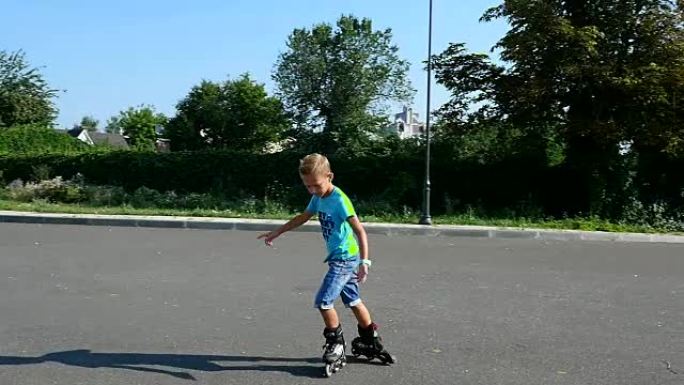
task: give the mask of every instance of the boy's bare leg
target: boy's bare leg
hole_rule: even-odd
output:
[[[352,307],[351,308],[356,318],[359,325],[364,328],[367,328],[372,322],[370,314],[368,310],[362,302],[357,305]]]
[[[338,327],[339,325],[339,319],[337,313],[334,308],[332,309],[320,309],[320,312],[323,318],[326,328],[330,329],[334,329]]]

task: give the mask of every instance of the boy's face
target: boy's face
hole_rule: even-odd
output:
[[[328,194],[332,188],[332,183],[331,183],[333,175],[331,172],[326,174],[310,175],[300,175],[303,182],[310,194],[322,197]]]

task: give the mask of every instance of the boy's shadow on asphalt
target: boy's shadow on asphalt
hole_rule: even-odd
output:
[[[231,371],[244,371],[285,372],[295,376],[302,377],[318,378],[322,376],[322,366],[320,358],[296,358],[244,356],[173,354],[121,353],[93,353],[88,349],[75,350],[50,353],[36,357],[8,356],[0,356],[0,366],[8,365],[27,365],[54,362],[66,365],[88,368],[111,368],[165,374],[181,379],[196,380],[189,372],[160,369],[154,367],[166,367],[189,370],[210,372]],[[286,363],[305,363],[310,365],[289,365],[265,364],[261,362]],[[215,362],[253,363],[252,364],[232,365],[222,366]],[[314,367],[310,364],[319,364]]]

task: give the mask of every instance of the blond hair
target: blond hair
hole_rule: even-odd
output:
[[[313,153],[304,157],[304,158],[300,160],[299,173],[306,176],[311,175],[325,175],[331,172],[330,164],[327,158],[322,155],[317,153]]]

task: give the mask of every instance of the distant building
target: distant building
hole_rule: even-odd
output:
[[[85,129],[78,127],[66,131],[67,134],[78,139],[87,144],[92,145],[108,145],[115,148],[122,149],[129,149],[129,146],[124,136],[118,134],[98,132],[89,131]]]
[[[415,112],[410,107],[404,106],[403,111],[399,113],[395,114],[393,124],[389,129],[403,139],[423,135],[425,128],[425,123],[419,120],[419,114]]]

